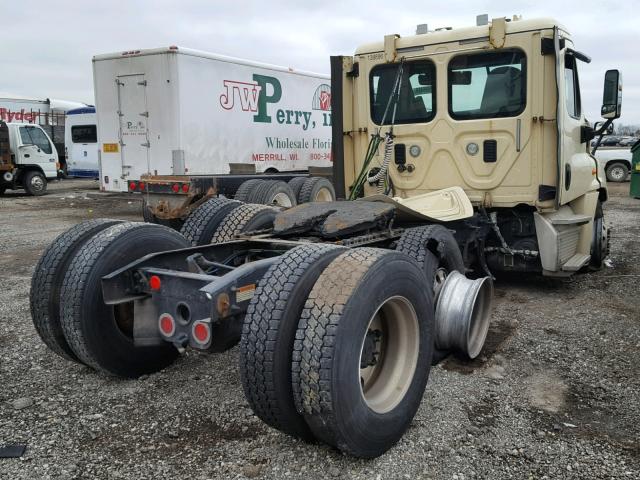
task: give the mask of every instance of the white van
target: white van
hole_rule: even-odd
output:
[[[57,178],[59,163],[58,155],[51,139],[39,125],[19,123],[5,123],[0,120],[0,195],[7,189],[16,189],[23,188],[31,195],[41,195],[45,193],[47,186],[47,180]]]
[[[99,167],[97,134],[96,115],[94,107],[85,107],[70,110],[66,112],[65,133],[66,172],[69,177],[99,178]]]

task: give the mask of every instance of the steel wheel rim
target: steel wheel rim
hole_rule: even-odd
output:
[[[626,173],[622,167],[613,167],[610,171],[610,175],[613,179],[617,181],[622,180],[626,177]]]
[[[318,190],[313,200],[319,202],[329,202],[333,201],[333,198],[329,189],[325,187],[323,187]]]
[[[290,207],[292,206],[292,202],[289,196],[285,193],[277,193],[273,198],[272,202],[271,203],[278,206],[285,207]]]
[[[404,398],[410,387],[416,371],[420,345],[419,322],[414,308],[409,300],[401,296],[394,296],[384,301],[376,310],[369,322],[362,340],[358,365],[359,369],[360,388],[363,399],[369,408],[380,415],[395,409]],[[365,344],[371,345],[371,335],[375,336],[375,364],[362,367],[368,356]]]
[[[44,184],[43,179],[39,176],[34,176],[33,178],[32,176],[30,183],[33,188],[38,191],[42,190],[44,186]]]

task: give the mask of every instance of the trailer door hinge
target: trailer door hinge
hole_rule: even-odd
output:
[[[147,82],[148,81],[144,80],[136,83],[139,85],[142,86],[147,86]]]
[[[124,82],[122,82],[117,79],[115,81],[118,86],[124,86]]]
[[[145,142],[147,143],[143,143],[140,145],[148,148],[150,148],[150,142]]]
[[[148,118],[149,116],[149,112],[148,111],[140,113],[141,116]]]
[[[119,117],[123,117],[124,115],[121,111],[117,111],[117,113]]]

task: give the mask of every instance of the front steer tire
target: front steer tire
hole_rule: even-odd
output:
[[[260,281],[245,317],[240,345],[240,366],[242,385],[248,402],[255,414],[267,424],[283,432],[307,441],[313,441],[314,437],[302,416],[297,411],[294,404],[291,377],[292,352],[299,319],[307,298],[317,279],[331,261],[343,252],[345,248],[324,244],[313,244],[293,248],[283,255],[269,269]]]
[[[38,171],[34,170],[28,170],[24,175],[22,179],[22,184],[25,190],[29,195],[34,196],[40,196],[45,194],[47,189],[47,181],[44,175]]]
[[[294,346],[292,366],[292,381],[296,406],[317,438],[353,456],[371,458],[381,455],[395,444],[407,430],[420,404],[429,375],[433,345],[434,310],[430,290],[425,291],[426,277],[414,260],[401,253],[373,248],[356,248],[340,255],[325,269],[312,289],[301,316]],[[363,366],[365,350],[369,360],[377,358],[370,370]],[[364,347],[376,342],[380,340],[380,353],[376,358],[375,349]]]
[[[60,356],[68,360],[80,362],[66,340],[60,320],[60,295],[61,287],[69,266],[77,250],[93,236],[99,232],[122,221],[110,219],[96,219],[83,222],[74,226],[60,235],[45,249],[36,266],[32,277],[30,293],[30,309],[34,326],[38,334],[47,347]]]
[[[133,342],[133,320],[134,314],[132,302],[113,306],[104,304],[101,282],[102,277],[148,254],[161,251],[185,248],[190,246],[181,234],[167,227],[153,224],[128,222],[111,226],[94,236],[78,250],[69,267],[62,285],[60,301],[60,318],[66,340],[75,354],[82,362],[98,371],[115,376],[133,378],[158,371],[170,365],[176,358],[178,353],[174,346],[168,343],[160,346],[135,346]]]

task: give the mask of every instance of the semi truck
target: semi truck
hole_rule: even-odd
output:
[[[257,416],[273,428],[308,441],[319,440],[353,456],[371,458],[383,454],[403,436],[419,407],[432,364],[452,352],[470,359],[480,355],[490,324],[493,276],[512,271],[556,277],[601,268],[609,247],[602,206],[607,199],[606,176],[588,151],[589,141],[620,116],[622,84],[618,70],[606,71],[602,110],[603,128],[594,132],[581,109],[578,66],[590,58],[575,48],[567,28],[555,20],[499,17],[467,28],[446,29],[405,37],[390,35],[359,47],[353,55],[331,57],[333,183],[342,201],[304,203],[287,209],[211,197],[190,214],[180,232],[159,225],[96,219],[73,227],[47,248],[34,273],[31,294],[32,317],[43,340],[56,353],[105,374],[133,378],[167,367],[187,348],[209,353],[223,351],[239,343],[240,376],[247,401]]]
[[[43,195],[46,191],[48,180],[57,179],[59,166],[58,154],[52,141],[40,125],[25,123],[6,123],[0,120],[0,176],[0,196],[8,189],[23,189],[30,195],[38,196]]]
[[[221,193],[232,196],[243,181],[249,179],[292,180],[294,173],[307,173],[309,166],[331,168],[331,135],[330,80],[327,76],[179,47],[136,50],[93,56],[93,66],[99,142],[101,149],[101,188],[105,191],[145,193],[144,212],[146,218],[168,221],[184,219],[203,197]],[[285,172],[277,177],[267,176]]]

